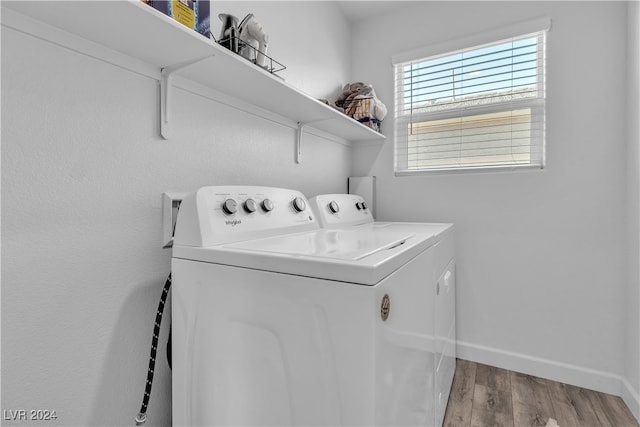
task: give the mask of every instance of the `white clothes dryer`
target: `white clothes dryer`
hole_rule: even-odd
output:
[[[266,187],[222,186],[201,188],[181,201],[175,234],[172,263],[172,414],[174,426],[226,425],[368,425],[435,425],[433,366],[438,348],[433,336],[434,318],[428,309],[435,295],[430,287],[436,261],[433,238],[406,230],[322,229],[303,194],[293,190]]]
[[[426,299],[424,307],[431,313],[436,352],[433,368],[435,419],[435,425],[442,426],[456,366],[455,280],[455,271],[453,225],[448,223],[391,222],[375,221],[373,216],[364,198],[353,194],[326,194],[313,197],[309,200],[316,217],[324,229],[339,229],[368,230],[373,233],[390,231],[411,233],[429,239],[433,242],[434,274],[430,287],[435,293],[435,297]]]

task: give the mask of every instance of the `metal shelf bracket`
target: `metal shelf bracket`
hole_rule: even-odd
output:
[[[171,127],[171,104],[173,88],[173,77],[175,73],[183,69],[200,62],[206,59],[211,58],[216,55],[207,55],[207,56],[191,60],[178,64],[161,68],[160,90],[161,102],[161,118],[160,116],[161,135],[164,139],[168,139],[172,136]]]

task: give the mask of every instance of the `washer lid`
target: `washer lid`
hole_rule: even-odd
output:
[[[387,250],[401,245],[414,235],[405,232],[381,230],[375,231],[350,229],[336,230],[323,230],[274,237],[225,245],[224,248],[298,256],[320,257],[339,260],[352,261],[359,260],[380,251]]]
[[[182,259],[245,268],[367,285],[374,285],[400,268],[435,243],[435,236],[411,233],[406,230],[361,229],[357,227],[350,227],[346,229],[319,229],[315,230],[205,247],[197,247],[173,245],[173,259]]]

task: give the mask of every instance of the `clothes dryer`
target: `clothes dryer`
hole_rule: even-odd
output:
[[[175,234],[172,263],[173,286],[172,303],[172,381],[173,425],[221,425],[415,425],[430,426],[436,424],[434,364],[437,350],[434,338],[434,318],[429,310],[435,297],[431,281],[436,260],[433,249],[436,238],[408,230],[322,229],[305,196],[297,191],[277,188],[240,186],[203,187],[181,201]]]
[[[362,196],[351,194],[326,194],[312,197],[309,201],[318,220],[323,228],[336,230],[345,229],[385,233],[393,231],[410,233],[429,239],[433,244],[432,252],[434,257],[433,274],[429,287],[435,293],[435,297],[426,299],[424,307],[431,313],[436,354],[433,367],[435,422],[438,426],[442,425],[455,371],[456,361],[455,290],[455,273],[453,225],[448,223],[391,222],[376,221]]]

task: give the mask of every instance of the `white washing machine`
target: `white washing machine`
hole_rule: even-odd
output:
[[[172,414],[174,426],[226,425],[333,425],[395,425],[430,426],[436,424],[434,364],[439,350],[434,335],[433,299],[432,279],[438,262],[434,249],[435,236],[421,235],[408,230],[322,229],[304,196],[298,191],[265,187],[223,186],[202,188],[182,200],[175,233],[172,263]]]
[[[453,225],[448,223],[384,222],[375,220],[363,197],[352,194],[327,194],[313,197],[309,200],[316,217],[324,229],[335,229],[370,230],[370,232],[386,232],[393,231],[411,233],[433,239],[434,275],[430,287],[435,293],[435,297],[425,300],[425,309],[431,313],[436,352],[433,368],[435,419],[435,425],[442,426],[456,366],[455,286],[455,271]]]

